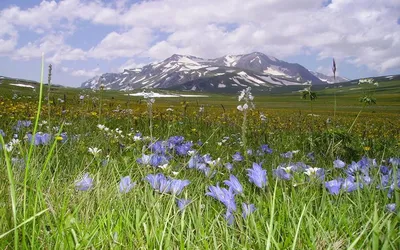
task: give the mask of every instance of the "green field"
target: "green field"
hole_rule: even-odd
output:
[[[245,101],[239,102],[237,94],[204,94],[210,97],[156,98],[152,106],[142,97],[133,97],[117,91],[75,89],[56,86],[49,93],[46,84],[40,92],[40,85],[29,83],[33,88],[15,86],[13,80],[3,80],[0,86],[0,162],[0,249],[375,249],[400,249],[400,81],[381,81],[378,87],[348,83],[336,88],[312,88],[318,97],[314,100],[304,99],[297,89],[276,90],[269,93],[253,93],[255,108],[242,113],[236,107]],[[365,95],[376,100],[376,104],[366,105],[358,100]],[[260,164],[266,175],[259,168],[256,177],[250,170],[255,163]],[[172,188],[178,180],[189,180],[189,185]],[[223,182],[236,176],[241,186]],[[334,162],[337,158],[346,163],[342,168],[334,167]],[[120,179],[128,175],[134,185],[128,185]],[[189,203],[183,208],[177,205],[183,198]],[[169,178],[153,180],[155,174],[161,174]],[[190,94],[161,90],[157,93]],[[340,184],[336,193],[333,187],[335,179]],[[81,179],[86,172],[91,179]],[[93,153],[94,146],[102,151]],[[214,196],[205,194],[214,190]],[[249,208],[250,203],[254,205],[254,211]]]

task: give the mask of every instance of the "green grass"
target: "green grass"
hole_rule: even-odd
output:
[[[376,159],[379,164],[390,157],[400,157],[399,104],[397,82],[382,83],[376,92],[377,104],[366,108],[360,116],[351,132],[347,132],[361,107],[358,101],[361,92],[344,91],[337,94],[336,119],[326,124],[327,117],[333,119],[334,94],[332,89],[317,91],[318,99],[313,102],[313,113],[319,115],[312,118],[309,101],[300,99],[299,93],[255,95],[256,110],[249,113],[246,135],[248,147],[255,151],[265,142],[275,151],[271,154],[248,156],[243,162],[235,163],[231,173],[237,176],[243,186],[244,194],[236,196],[237,209],[233,225],[228,225],[224,217],[226,210],[222,204],[205,194],[210,186],[228,180],[230,172],[221,164],[211,168],[218,172],[211,178],[196,170],[187,168],[189,156],[182,157],[174,155],[166,169],[158,169],[136,163],[148,141],[132,141],[137,130],[149,136],[149,123],[146,104],[137,97],[132,98],[115,91],[105,91],[101,96],[102,102],[91,98],[100,98],[99,92],[69,88],[54,88],[51,92],[51,117],[47,117],[47,101],[43,101],[37,130],[55,135],[61,131],[67,132],[69,139],[64,143],[52,140],[49,145],[32,147],[28,169],[10,159],[27,159],[31,146],[24,137],[27,132],[33,132],[33,125],[17,132],[13,128],[18,120],[27,119],[34,123],[39,96],[39,88],[35,92],[3,83],[0,87],[2,98],[0,102],[0,127],[6,134],[4,140],[7,144],[16,132],[22,142],[11,152],[0,151],[0,206],[0,249],[396,249],[400,249],[399,214],[389,213],[384,206],[398,201],[399,191],[389,199],[386,190],[374,188],[381,182],[377,167],[371,170],[372,185],[349,193],[343,191],[337,196],[329,194],[322,182],[314,179],[310,181],[300,172],[290,181],[276,180],[271,171],[282,163],[302,161],[311,166],[326,169],[326,181],[345,175],[344,171],[333,168],[332,161],[339,157],[348,163],[360,160],[363,155]],[[203,155],[209,153],[213,159],[220,158],[221,163],[232,162],[232,155],[236,152],[246,153],[238,141],[241,136],[242,117],[235,107],[239,104],[235,95],[212,94],[209,98],[176,98],[156,99],[153,109],[154,137],[163,141],[174,135],[183,135]],[[178,209],[175,196],[155,192],[144,178],[151,173],[161,173],[179,179],[187,179],[191,182],[178,197],[193,200],[182,213]],[[262,190],[249,182],[246,169],[254,162],[262,162],[268,174],[268,186]],[[94,184],[89,191],[76,191],[75,182],[86,172],[90,173]],[[128,174],[137,185],[127,194],[118,193],[119,179]],[[257,210],[245,219],[241,217],[241,202],[254,204]],[[300,150],[291,160],[282,158],[280,154],[292,150]],[[90,146],[102,149],[100,156],[95,158],[87,152]],[[115,131],[110,135],[96,127],[100,123]],[[269,119],[265,124],[260,121],[259,112],[265,113]],[[313,150],[316,161],[309,160],[306,155]],[[82,102],[78,99],[83,92],[90,95]],[[120,110],[132,109],[132,113],[115,112],[118,106]],[[205,105],[205,113],[197,113],[200,105]],[[116,128],[121,128],[123,137],[115,133]],[[47,127],[44,120],[59,128]],[[228,141],[221,143],[224,136],[231,137]],[[101,165],[104,159],[109,159],[107,166]],[[205,143],[201,147],[195,143],[199,140]],[[172,106],[174,111],[165,111]],[[43,96],[47,96],[45,86]],[[12,100],[14,94],[19,96]]]

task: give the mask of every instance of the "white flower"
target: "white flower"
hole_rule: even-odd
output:
[[[97,126],[100,130],[104,130],[105,129],[105,125],[99,124]]]
[[[189,150],[187,153],[187,155],[191,156],[195,154],[195,151],[193,150]]]
[[[299,150],[293,150],[292,153],[294,154],[296,154],[301,151]]]
[[[168,111],[172,112],[174,110],[171,108],[167,108],[166,111]]]
[[[10,143],[13,145],[18,145],[20,142],[20,140],[18,139],[13,138]]]
[[[217,142],[218,146],[222,146],[222,142],[218,142],[218,144]]]
[[[311,167],[307,169],[306,168],[305,174],[309,176],[315,175],[318,170],[320,170],[320,168],[315,168]]]
[[[239,111],[243,111],[243,109],[242,105],[238,105],[237,108]]]
[[[5,148],[7,152],[11,152],[13,149],[13,144],[9,143],[5,145]]]
[[[176,172],[172,171],[172,174],[175,176],[179,174],[179,172]]]
[[[134,141],[140,141],[141,139],[141,137],[140,136],[136,136],[136,134],[133,138]]]
[[[200,114],[201,113],[204,112],[204,107],[202,105],[199,109]]]
[[[104,131],[108,132],[110,130],[108,129],[110,128],[106,127],[105,126]]]
[[[99,153],[103,150],[96,148],[98,147],[90,148],[89,146],[88,151],[90,153],[95,157],[99,155]]]
[[[162,169],[166,169],[168,166],[168,164],[164,164],[164,165],[157,166]]]

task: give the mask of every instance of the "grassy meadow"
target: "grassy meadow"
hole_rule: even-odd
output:
[[[238,94],[210,94],[206,97],[147,98],[129,96],[122,92],[106,90],[89,90],[55,87],[48,93],[48,86],[17,87],[4,80],[0,86],[0,249],[374,249],[400,249],[400,81],[387,81],[375,86],[364,84],[316,90],[316,100],[302,99],[302,93],[253,93],[254,99],[247,92],[239,102]],[[358,100],[365,95],[371,99]]]

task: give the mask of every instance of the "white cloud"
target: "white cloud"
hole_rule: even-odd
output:
[[[93,58],[110,59],[121,57],[131,57],[136,55],[146,50],[150,44],[152,40],[152,33],[151,29],[145,28],[132,28],[131,30],[122,33],[114,32],[109,33],[96,47],[92,48],[89,52],[89,56]]]
[[[130,59],[127,61],[117,69],[117,72],[122,72],[126,69],[129,69],[140,68],[146,65],[140,63],[136,63],[135,60],[131,59]]]
[[[373,0],[334,0],[326,7],[327,0],[250,0],[246,1],[236,0],[171,0],[145,1],[132,4],[125,0],[116,0],[111,3],[99,0],[94,1],[78,0],[64,0],[62,1],[43,1],[33,8],[25,9],[10,7],[0,11],[0,56],[11,52],[14,59],[25,60],[39,56],[43,50],[48,54],[48,62],[57,63],[68,60],[131,58],[133,64],[138,56],[149,56],[153,59],[163,59],[174,53],[189,54],[206,57],[215,57],[227,54],[236,54],[260,51],[282,59],[288,56],[306,54],[312,52],[317,53],[319,58],[335,57],[339,60],[345,60],[358,66],[364,65],[379,72],[400,68],[400,60],[398,56],[400,49],[400,27],[397,23],[400,11],[400,2],[396,0],[377,1]],[[49,38],[55,29],[73,36],[74,28],[79,25],[81,21],[88,21],[95,25],[104,25],[116,28],[87,51],[69,46],[62,37]],[[39,40],[30,42],[15,50],[19,29],[29,29],[44,36]],[[158,31],[169,32],[165,38],[159,36]]]
[[[100,74],[100,68],[96,68],[88,70],[83,69],[77,70],[69,70],[71,75],[74,76],[81,77],[79,76],[89,77],[93,77]]]

